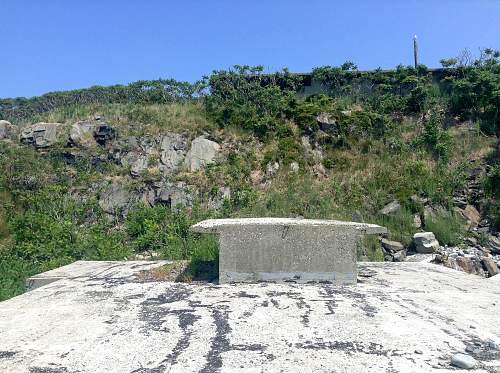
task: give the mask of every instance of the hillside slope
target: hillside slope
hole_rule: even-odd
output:
[[[325,95],[297,98],[297,79],[285,71],[271,76],[258,69],[245,67],[213,73],[202,96],[160,101],[74,103],[19,116],[13,108],[0,124],[0,259],[0,300],[22,292],[24,277],[81,259],[165,258],[191,260],[191,276],[207,269],[202,263],[217,261],[217,245],[213,238],[190,234],[188,226],[207,217],[266,216],[346,219],[376,223],[389,227],[389,236],[381,243],[378,239],[365,242],[358,255],[368,260],[402,260],[415,249],[411,238],[418,231],[432,231],[441,245],[438,257],[444,264],[481,275],[492,275],[500,262],[498,182],[500,176],[496,132],[498,107],[491,108],[498,98],[469,103],[458,88],[466,82],[474,84],[474,74],[490,74],[492,88],[480,90],[489,98],[500,84],[498,62],[474,67],[456,68],[437,89],[423,69],[400,68],[383,82],[376,72],[369,76],[375,88],[360,95],[357,82],[347,78],[349,71],[338,68],[324,68],[314,71],[325,83]],[[469,105],[457,108],[457,97]],[[395,249],[392,240],[403,244]]]

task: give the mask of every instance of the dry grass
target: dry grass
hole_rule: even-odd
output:
[[[184,278],[190,261],[184,260],[178,260],[180,261],[175,261],[166,265],[148,270],[140,271],[137,275],[138,280],[142,282],[158,282],[165,281],[169,282],[182,281]]]
[[[125,130],[126,134],[139,136],[150,135],[156,135],[169,131],[174,131],[186,133],[195,136],[205,131],[213,131],[216,127],[206,118],[202,101],[195,102],[160,104],[143,105],[135,104],[107,104],[76,106],[64,107],[35,117],[20,124],[24,126],[38,122],[51,122],[71,124],[81,120],[93,119],[98,115],[111,124]]]

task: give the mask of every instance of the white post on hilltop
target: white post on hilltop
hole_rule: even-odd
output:
[[[413,40],[414,58],[414,67],[417,68],[418,64],[418,48],[417,37],[418,36],[414,35]]]

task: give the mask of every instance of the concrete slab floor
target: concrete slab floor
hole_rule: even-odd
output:
[[[359,263],[359,283],[354,286],[336,286],[325,284],[193,284],[162,282],[139,282],[133,275],[119,280],[103,277],[84,277],[63,279],[0,303],[0,372],[203,372],[432,372],[460,372],[449,364],[453,353],[467,351],[480,362],[475,372],[500,372],[500,350],[488,347],[493,342],[500,344],[500,282],[494,279],[484,279],[428,263]]]
[[[96,279],[112,279],[125,281],[128,279],[133,279],[136,273],[142,270],[147,270],[164,265],[172,262],[165,260],[158,260],[156,261],[77,261],[71,264],[32,276],[26,280],[26,290],[32,290],[62,279],[76,279],[80,278],[85,279],[90,277]]]

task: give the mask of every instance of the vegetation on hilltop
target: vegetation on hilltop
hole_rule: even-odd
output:
[[[453,195],[465,187],[467,173],[479,163],[489,164],[482,178],[485,197],[481,211],[492,223],[492,229],[500,230],[500,166],[497,139],[500,135],[500,65],[498,51],[486,50],[474,63],[466,64],[454,59],[443,60],[444,69],[439,83],[433,82],[425,65],[415,68],[399,66],[393,71],[359,72],[353,63],[315,69],[312,76],[325,86],[325,94],[302,98],[296,94],[302,79],[286,70],[266,75],[261,67],[238,66],[230,70],[216,71],[197,84],[171,81],[136,82],[128,86],[96,87],[90,89],[48,94],[35,99],[0,99],[0,117],[22,126],[40,121],[68,123],[89,119],[97,114],[116,127],[121,137],[148,138],[171,131],[185,134],[189,139],[204,133],[223,145],[224,158],[198,172],[179,172],[173,175],[147,173],[131,180],[128,168],[113,161],[108,148],[100,147],[79,151],[76,157],[65,142],[41,152],[15,143],[0,142],[0,300],[19,294],[26,276],[81,259],[122,259],[148,253],[171,259],[191,259],[195,264],[217,259],[217,245],[213,238],[191,234],[188,229],[191,224],[208,217],[257,216],[302,216],[306,218],[358,218],[387,226],[393,239],[408,245],[417,229],[413,223],[414,215],[423,215],[423,205],[414,196],[431,201],[437,213],[424,224],[444,243],[455,245],[467,234],[460,219],[454,214]],[[196,187],[199,193],[190,208],[175,209],[164,205],[147,206],[139,201],[123,216],[106,214],[98,202],[98,192],[103,183],[118,178],[132,186],[150,185],[159,180],[185,183]],[[218,209],[208,208],[206,203],[222,186],[231,188],[231,196]],[[396,198],[403,206],[396,214],[388,216],[378,213],[382,206]],[[370,244],[363,254],[372,259],[384,259],[378,241]],[[267,168],[278,163],[279,169]]]

